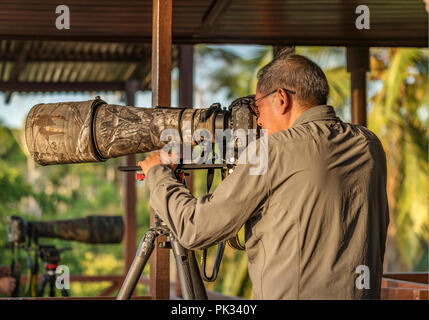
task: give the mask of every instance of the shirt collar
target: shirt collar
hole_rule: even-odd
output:
[[[326,105],[319,105],[310,108],[301,114],[295,121],[292,126],[293,127],[309,122],[321,120],[340,120],[336,115],[336,114],[332,106]]]

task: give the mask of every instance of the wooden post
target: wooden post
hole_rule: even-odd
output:
[[[136,208],[136,181],[134,173],[130,172],[125,173],[125,192],[124,196],[125,212],[125,224],[124,247],[124,260],[125,266],[124,272],[127,273],[131,265],[136,253],[136,235],[137,231]],[[135,106],[135,94],[139,87],[138,82],[134,81],[125,83],[126,103],[129,106]],[[124,166],[136,166],[136,154],[124,156]]]
[[[183,107],[192,108],[193,106],[193,56],[194,52],[193,45],[181,45],[179,48],[179,107]]]
[[[193,108],[193,64],[194,60],[193,57],[194,53],[194,49],[192,45],[181,45],[179,48],[179,107]],[[187,180],[189,189],[192,193],[193,188],[192,181],[192,172]]]
[[[194,50],[192,45],[181,45],[179,48],[179,107],[193,108],[193,58]],[[176,272],[176,297],[182,297],[181,287],[180,284],[180,280]],[[193,175],[191,171],[190,175],[186,178],[189,191],[192,193],[193,189]]]
[[[367,125],[366,98],[367,98],[366,91],[366,72],[369,71],[369,47],[347,47],[347,71],[351,73],[351,105],[352,123],[365,126]]]
[[[171,76],[172,54],[172,0],[153,0],[153,15],[152,38],[152,106],[160,106],[169,107],[171,96]],[[153,299],[169,299],[170,295],[169,270],[169,249],[159,248],[159,242],[165,241],[165,237],[157,237],[156,246],[150,258],[150,292]],[[151,208],[151,225],[154,225],[154,212]]]

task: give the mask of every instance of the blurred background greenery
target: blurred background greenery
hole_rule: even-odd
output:
[[[389,229],[384,268],[385,272],[416,271],[428,271],[428,134],[429,122],[428,99],[428,50],[411,48],[372,48],[370,52],[371,71],[368,75],[368,126],[381,140],[386,151],[388,167],[388,191],[391,219]],[[0,125],[0,264],[9,264],[11,260],[10,250],[6,249],[6,222],[9,215],[19,215],[29,220],[52,220],[81,217],[92,214],[114,215],[123,214],[123,177],[116,169],[122,159],[112,159],[104,163],[49,166],[41,167],[28,158],[22,128],[9,128],[3,121]],[[236,97],[244,96],[255,92],[257,70],[272,59],[272,47],[240,46],[238,51],[232,46],[213,46],[197,45],[195,49],[195,68],[201,81],[195,81],[195,105],[207,107],[221,96],[224,107]],[[55,244],[59,247],[72,247],[72,251],[63,252],[61,263],[68,266],[72,275],[118,275],[124,273],[122,245],[93,245],[57,240],[40,240],[41,243]],[[350,76],[346,71],[345,49],[332,47],[296,47],[297,53],[305,55],[319,64],[326,73],[331,89],[329,102],[343,120],[350,121]],[[251,298],[252,287],[247,271],[247,260],[244,252],[235,251],[227,246],[217,282],[207,284],[207,288],[229,295]],[[137,193],[138,231],[138,242],[149,226],[148,192],[143,183],[138,183]],[[108,286],[107,283],[71,283],[71,296],[94,296]],[[206,193],[205,172],[199,171],[194,174],[194,196],[199,196]],[[212,266],[216,250],[210,248],[208,265]],[[177,93],[177,70],[173,70],[173,88]],[[221,182],[217,173],[212,190]],[[145,294],[147,288],[140,286],[138,293]],[[25,266],[25,252],[21,253]],[[63,101],[70,100],[70,96],[65,96]],[[148,267],[143,274],[148,276]]]

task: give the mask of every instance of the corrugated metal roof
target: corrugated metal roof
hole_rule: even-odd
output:
[[[123,88],[125,82],[133,80],[138,81],[143,89],[150,89],[151,55],[151,46],[147,44],[88,42],[0,40],[0,90],[11,92],[16,91],[94,91],[98,89],[103,90],[118,90]]]
[[[143,80],[151,69],[151,46],[146,44],[72,42],[44,41],[34,41],[0,40],[0,81],[32,81],[43,82],[112,81]],[[20,59],[24,64],[16,75],[16,65]]]

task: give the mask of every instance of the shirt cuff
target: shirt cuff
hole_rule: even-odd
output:
[[[150,192],[159,184],[162,179],[169,177],[176,179],[171,169],[166,165],[159,164],[154,166],[150,168],[146,175],[145,180],[146,184],[149,189]]]

